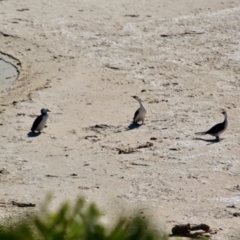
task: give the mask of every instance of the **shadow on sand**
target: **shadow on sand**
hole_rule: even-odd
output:
[[[131,130],[141,127],[139,126],[143,126],[139,124],[132,122],[134,123],[132,123],[128,126],[127,131],[130,130]]]
[[[219,141],[223,139],[210,139],[197,138],[193,138],[193,140],[197,140],[204,141],[208,143],[207,145],[214,144],[214,143],[218,143],[221,142]]]
[[[192,233],[176,235],[170,234],[169,237],[174,237],[174,238],[178,237],[182,237],[192,239],[200,239],[198,238],[203,239],[209,239],[211,238],[207,235],[203,235],[205,234],[201,232],[195,232],[197,233]]]
[[[40,135],[42,133],[40,132],[30,132],[26,135],[28,135],[28,137],[36,137]]]

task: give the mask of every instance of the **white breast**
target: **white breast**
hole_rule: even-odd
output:
[[[140,108],[139,114],[137,116],[135,120],[135,122],[141,121],[144,120],[145,116],[147,112],[144,108]]]
[[[45,126],[48,118],[48,114],[47,114],[43,116],[42,121],[41,121],[36,129],[37,131],[41,131]]]

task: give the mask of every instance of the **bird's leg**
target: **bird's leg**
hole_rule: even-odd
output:
[[[219,141],[220,141],[220,140],[219,136],[216,136],[216,140]]]

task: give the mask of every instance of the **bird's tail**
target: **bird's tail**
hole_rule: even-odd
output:
[[[197,132],[194,134],[199,135],[204,135],[208,133],[204,132]]]

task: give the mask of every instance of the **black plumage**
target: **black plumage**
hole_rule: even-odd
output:
[[[142,124],[144,124],[144,119],[147,112],[145,108],[142,103],[141,99],[137,96],[131,96],[139,102],[140,108],[137,109],[135,113],[133,118],[133,122],[136,124],[138,124],[139,121],[142,121]]]
[[[41,108],[41,115],[37,117],[33,123],[31,130],[33,132],[37,131],[40,132],[41,132],[41,130],[45,127],[48,117],[48,113],[46,113],[51,111],[48,109],[43,108],[42,110]]]
[[[223,122],[221,123],[219,123],[215,125],[207,131],[205,132],[198,132],[194,134],[203,135],[204,135],[208,134],[216,137],[217,140],[219,140],[219,135],[224,132],[227,128],[228,124],[227,113],[228,112],[224,111],[221,113],[224,114],[225,117]]]
[[[137,109],[135,113],[133,118],[133,122],[136,123],[136,118],[138,115],[140,111],[140,107],[139,109]]]
[[[36,131],[36,130],[40,123],[43,119],[43,116],[41,115],[37,117],[33,123],[31,130],[32,132]]]

